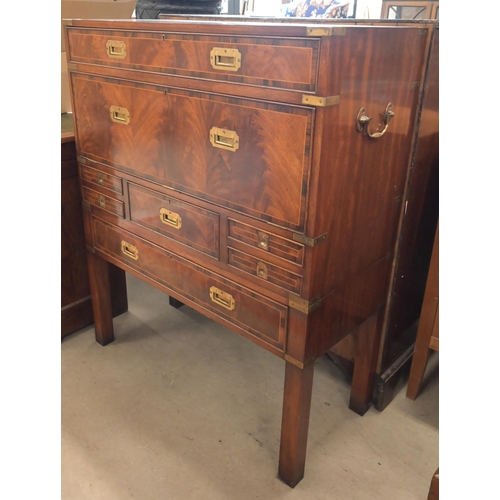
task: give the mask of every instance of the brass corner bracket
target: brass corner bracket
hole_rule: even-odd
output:
[[[318,37],[339,36],[345,36],[346,32],[346,27],[319,27],[315,26],[313,27],[307,27],[307,36],[312,37]]]
[[[326,107],[336,105],[338,105],[340,101],[340,95],[335,96],[323,97],[316,96],[310,95],[302,95],[302,104],[319,107]]]
[[[316,297],[310,301],[305,300],[298,296],[289,293],[289,299],[288,303],[289,307],[293,308],[305,314],[308,314],[320,307],[322,302],[322,297],[320,296]]]
[[[326,240],[327,236],[327,232],[322,235],[316,238],[311,238],[301,234],[297,233],[293,233],[292,239],[297,242],[301,243],[307,246],[313,247],[318,244]]]

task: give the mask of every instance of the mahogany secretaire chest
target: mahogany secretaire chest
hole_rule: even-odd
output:
[[[280,357],[286,361],[279,469],[279,477],[290,486],[296,486],[304,472],[314,361],[373,314],[385,303],[402,205],[430,35],[430,23],[404,26],[310,23],[254,23],[183,20],[141,21],[105,21],[69,20],[65,30],[93,308],[97,341],[104,345],[114,340],[108,270],[109,263],[124,269]]]

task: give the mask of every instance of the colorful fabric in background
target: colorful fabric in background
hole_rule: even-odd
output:
[[[293,2],[281,7],[281,14],[285,17],[301,17],[324,18],[348,18],[349,2],[334,0],[293,0]]]

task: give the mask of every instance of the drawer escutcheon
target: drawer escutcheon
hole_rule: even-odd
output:
[[[123,254],[135,260],[139,260],[139,253],[137,248],[123,240],[121,242],[121,250]]]
[[[241,54],[238,49],[220,48],[214,47],[210,53],[210,61],[213,68],[218,70],[233,71],[238,71],[241,66]]]
[[[235,309],[235,301],[233,297],[229,293],[225,292],[214,286],[210,287],[210,297],[213,302],[231,311]]]
[[[257,264],[256,273],[258,277],[265,279],[267,279],[268,275],[268,269],[266,264],[262,262],[258,262]]]
[[[258,247],[264,250],[269,251],[269,235],[260,231],[258,233]]]
[[[180,229],[182,226],[182,219],[180,215],[174,212],[168,210],[164,208],[160,208],[159,215],[161,222],[167,225],[176,229]]]

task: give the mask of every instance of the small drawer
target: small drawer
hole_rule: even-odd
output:
[[[124,210],[124,203],[111,197],[107,196],[103,194],[87,188],[83,186],[83,199],[91,205],[98,207],[122,218],[124,218],[125,211]]]
[[[228,238],[241,242],[254,248],[260,249],[264,252],[301,266],[303,266],[304,260],[304,245],[298,243],[240,222],[228,218]]]
[[[289,271],[239,251],[232,248],[228,248],[228,264],[247,273],[269,282],[281,288],[291,291],[298,295],[301,295],[302,277]]]
[[[156,232],[168,238],[174,239],[186,245],[215,258],[219,259],[219,214],[203,209],[196,206],[131,183],[129,183],[130,217],[132,221],[139,225]]]
[[[202,310],[211,312],[213,316],[221,318],[227,324],[231,325],[235,331],[252,340],[256,338],[280,351],[284,351],[286,334],[288,309],[287,307],[211,272],[138,237],[131,233],[97,218],[92,218],[95,248],[132,268],[195,304]]]
[[[81,168],[81,178],[85,181],[110,190],[115,192],[121,195],[123,194],[123,186],[122,179],[113,175],[82,165]]]

